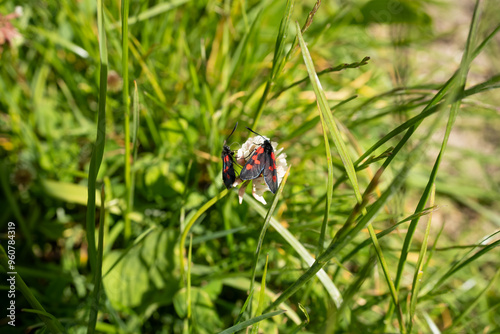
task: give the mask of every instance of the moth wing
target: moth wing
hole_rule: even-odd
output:
[[[260,145],[250,157],[249,159],[243,167],[240,173],[240,178],[243,180],[249,180],[254,179],[260,176],[264,167],[265,158],[264,149]]]
[[[263,176],[266,183],[272,193],[275,194],[278,189],[278,183],[276,163],[274,152],[271,152],[266,154],[266,156],[264,166]]]
[[[235,181],[235,174],[232,157],[230,155],[226,154],[223,158],[223,170],[222,174],[223,178],[223,181],[226,187],[226,188],[230,189]]]

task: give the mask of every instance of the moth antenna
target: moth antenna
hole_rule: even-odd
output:
[[[246,127],[248,130],[259,136],[260,136],[265,140],[267,140],[265,137],[254,131],[248,127]]]
[[[230,135],[226,138],[225,142],[230,138],[235,131],[238,125],[238,122],[237,122],[234,127]]]

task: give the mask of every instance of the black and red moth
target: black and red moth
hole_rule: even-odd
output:
[[[236,179],[233,163],[234,165],[234,152],[230,148],[230,147],[226,145],[226,142],[231,136],[234,132],[238,124],[237,122],[231,133],[224,142],[221,156],[223,163],[223,168],[222,175],[223,181],[227,189],[230,189],[235,181],[235,177]]]
[[[266,139],[261,135],[247,127],[248,130],[262,137],[264,141],[252,154],[244,166],[240,174],[240,178],[243,180],[249,180],[257,178],[262,174],[267,185],[272,193],[276,193],[278,186],[276,164],[276,160],[273,148],[269,140]]]

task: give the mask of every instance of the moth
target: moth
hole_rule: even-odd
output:
[[[223,181],[227,189],[230,189],[234,183],[236,178],[234,167],[234,153],[226,143],[227,141],[235,131],[238,124],[237,122],[231,133],[226,139],[223,144],[222,153],[221,155],[223,167],[222,174]]]
[[[264,142],[256,148],[244,166],[240,174],[240,178],[243,180],[251,180],[257,178],[262,174],[267,185],[272,193],[275,194],[278,188],[278,183],[276,165],[276,159],[271,142],[261,135],[247,127],[247,129],[263,138]]]

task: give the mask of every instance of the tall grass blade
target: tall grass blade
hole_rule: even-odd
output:
[[[129,97],[128,58],[129,49],[128,28],[129,4],[129,0],[123,0],[121,5],[122,51],[122,73],[123,81],[122,94],[123,102],[122,100],[125,115],[124,118],[124,143],[125,147],[124,164],[124,170],[125,190],[124,194],[125,198],[124,227],[124,238],[126,243],[130,239],[131,233],[131,223],[129,215],[131,209],[130,205],[131,189],[131,183],[130,140],[130,118],[129,105],[130,107]]]
[[[287,241],[309,267],[312,266],[315,260],[310,254],[306,247],[299,242],[291,232],[278,222],[275,218],[271,218],[270,223],[273,228]],[[331,299],[337,308],[342,304],[343,299],[339,290],[325,271],[322,269],[316,273],[316,275],[327,291]],[[263,217],[267,215],[267,211],[263,206],[250,196],[245,194],[245,201],[249,203],[257,213]]]
[[[242,322],[227,329],[223,331],[218,333],[219,334],[230,334],[235,333],[263,320],[270,318],[274,316],[282,314],[286,312],[285,310],[277,310],[279,311],[270,312],[262,315]]]
[[[288,28],[293,10],[294,0],[287,0],[285,9],[284,14],[281,20],[277,38],[276,40],[273,61],[271,71],[267,80],[265,88],[262,96],[260,100],[257,108],[252,126],[252,128],[256,128],[261,116],[274,82],[276,78],[280,71],[278,71],[282,62],[282,56],[286,41]]]
[[[244,50],[247,48],[249,39],[255,34],[255,32],[262,15],[262,9],[260,9],[257,14],[252,23],[249,30],[244,34],[242,41],[238,45],[231,60],[231,63],[229,73],[229,80],[226,81],[226,85],[223,89],[223,91],[227,91],[230,81],[233,77],[236,70],[238,66],[241,62],[244,55]]]
[[[317,99],[318,108],[325,119],[328,129],[333,137],[333,140],[344,166],[349,180],[352,186],[358,203],[362,203],[362,198],[358,183],[355,169],[348,152],[337,125],[328,105],[325,93],[320,82],[310,55],[300,30],[300,26],[296,23],[297,34],[303,57],[309,76],[312,85]],[[396,290],[390,277],[388,267],[372,226],[368,224],[368,228],[380,262],[395,305],[398,305],[398,300]],[[401,330],[404,334],[405,330],[401,317],[399,317]]]
[[[184,4],[190,1],[188,0],[170,0],[172,1],[162,3],[152,6],[145,10],[140,12],[138,15],[128,18],[128,24],[131,25],[143,21],[148,20],[156,16],[160,15]],[[117,22],[112,28],[118,28],[121,22]]]
[[[133,165],[137,161],[138,143],[138,134],[140,122],[139,107],[139,97],[137,83],[134,79],[133,109],[132,128],[132,149]],[[129,211],[132,211],[134,203],[135,177],[136,174],[132,164],[131,181],[128,202]]]
[[[432,334],[441,334],[441,332],[438,327],[434,322],[427,312],[424,312],[423,314],[424,318],[427,323]]]
[[[400,221],[388,228],[378,233],[377,234],[377,238],[380,239],[394,231],[398,227],[406,222],[410,221],[417,216],[421,216],[429,214],[437,209],[435,207],[431,207],[425,209],[421,212],[417,214],[413,214],[410,216]],[[369,238],[362,242],[340,260],[340,263],[344,263],[349,260],[362,249],[372,243],[372,240]]]
[[[327,249],[319,256],[306,273],[305,273],[281,294],[264,312],[268,311],[278,306],[293,295],[333,258],[337,253],[341,249],[349,242],[353,239],[353,237],[374,220],[378,213],[385,204],[403,184],[411,168],[414,164],[414,156],[412,156],[405,164],[391,183],[384,192],[370,207],[367,213],[361,217],[358,223],[351,229],[343,230],[339,230]],[[366,205],[368,201],[368,196],[373,190],[378,181],[374,179],[365,192],[363,204]],[[359,212],[364,206],[360,205],[353,210],[353,216],[356,211]]]
[[[345,319],[350,324],[350,316],[348,313],[351,308],[354,301],[354,296],[359,292],[361,287],[367,278],[369,278],[372,273],[377,261],[376,257],[373,254],[368,260],[361,268],[354,278],[354,280],[349,286],[344,293],[344,301],[340,307],[335,314],[334,321],[331,322],[340,322]]]
[[[306,317],[307,318],[290,333],[290,334],[294,334],[298,333],[309,324],[310,321],[309,314],[308,314],[306,309],[302,304],[298,303],[298,306],[302,312],[303,312]]]
[[[26,284],[22,278],[17,272],[13,273],[11,267],[8,263],[9,259],[5,250],[3,246],[0,243],[0,266],[2,266],[9,277],[15,276],[15,280],[16,290],[20,292],[31,306],[35,311],[36,309],[38,315],[45,325],[53,334],[64,333],[66,332],[64,328],[58,320],[52,315],[46,312],[44,308],[38,300],[33,294],[30,288]],[[5,295],[8,292],[4,291]]]
[[[261,281],[261,286],[259,294],[258,306],[255,315],[255,317],[262,315],[262,311],[264,307],[265,298],[266,296],[265,291],[266,283],[267,271],[268,265],[269,255],[267,255],[263,273]],[[260,322],[257,322],[252,328],[252,334],[257,334],[259,331],[259,326]]]
[[[450,79],[454,91],[448,96],[444,104],[446,105],[454,100],[454,97],[460,95],[465,85],[466,78],[471,59],[469,54],[472,41],[475,39],[475,32],[477,28],[477,20],[479,13],[478,6],[479,0],[475,7],[468,38],[466,44],[466,46],[460,67],[457,76]],[[461,101],[459,100],[452,103],[446,130],[439,153],[430,176],[428,182],[415,211],[421,211],[424,207],[430,195],[432,187],[435,181],[440,164],[448,143],[448,139],[452,129]],[[405,239],[398,266],[395,284],[398,291],[402,276],[413,237],[419,218],[417,218],[411,222],[407,233]]]
[[[96,141],[93,150],[89,168],[88,187],[88,196],[86,222],[86,230],[88,244],[89,260],[92,270],[95,270],[96,263],[95,223],[96,195],[96,183],[98,173],[103,157],[106,135],[106,121],[105,117],[106,113],[107,76],[108,66],[108,59],[106,37],[104,17],[104,5],[102,0],[98,0],[97,6],[98,26],[99,43],[100,65],[99,100]]]
[[[323,114],[320,111],[320,119],[322,124],[326,155],[327,161],[327,167],[328,173],[326,199],[325,208],[325,212],[323,217],[323,221],[321,226],[320,235],[318,242],[318,254],[322,253],[324,249],[325,235],[327,230],[329,218],[330,208],[332,202],[333,190],[333,166],[332,159],[327,131],[327,127],[324,120]]]
[[[468,70],[473,59],[470,54],[473,40],[475,40],[475,33],[477,29],[479,10],[478,11],[479,1],[477,1],[475,7],[467,40],[464,52],[460,66],[458,70],[447,82],[431,101],[424,110],[434,107],[439,101],[445,100],[440,105],[444,107],[451,103],[450,113],[445,133],[439,153],[432,170],[426,187],[414,212],[419,211],[424,208],[425,204],[429,198],[432,185],[435,181],[441,160],[447,145],[448,139],[456,117],[456,115],[460,106]],[[402,276],[413,237],[419,218],[415,218],[410,224],[405,238],[398,265],[395,281],[396,290],[399,291]],[[393,309],[391,306],[386,315],[386,319],[390,319]],[[420,124],[420,122],[408,130],[410,131]],[[476,50],[480,49],[485,45],[480,45]],[[471,55],[477,55],[475,52]],[[487,41],[490,37],[486,37]]]
[[[187,305],[187,316],[188,324],[189,326],[192,320],[192,302],[191,297],[192,299],[191,292],[191,280],[192,258],[192,243],[193,245],[192,239],[193,239],[191,234],[190,236],[190,240],[189,244],[188,257],[187,279],[186,287],[187,295],[186,301]]]
[[[104,184],[101,189],[101,207],[100,212],[99,235],[98,248],[97,255],[96,268],[95,268],[93,281],[94,285],[91,302],[89,318],[89,321],[87,329],[87,333],[95,333],[96,326],[99,308],[99,303],[101,295],[102,289],[102,264],[103,258],[104,240],[104,230],[106,209],[105,206],[105,195]]]
[[[229,190],[225,188],[224,190],[204,204],[192,217],[183,229],[181,234],[179,246],[180,248],[179,256],[181,276],[184,276],[185,267],[185,263],[184,256],[186,239],[192,227],[198,218],[206,211],[218,201],[227,195]]]
[[[315,70],[313,62],[304,40],[302,36],[300,26],[296,23],[297,34],[303,57],[309,76],[312,85],[317,99],[318,108],[326,121],[327,128],[333,137],[333,140],[347,173],[348,177],[355,192],[356,198],[360,203],[361,199],[361,196],[354,167],[338,128],[331,112],[323,89]]]
[[[248,299],[250,299],[249,305],[249,313],[252,314],[252,308],[253,288],[256,273],[261,250],[264,238],[277,205],[281,194],[285,185],[290,172],[291,164],[287,170],[280,184],[280,185],[273,198],[273,201],[266,215],[259,237],[254,257],[252,269]],[[243,313],[240,310],[240,319]]]
[[[370,59],[370,57],[364,57],[361,61],[347,64],[348,63],[343,63],[336,66],[325,69],[317,73],[318,77],[328,73],[336,72],[351,68],[357,68],[366,65]],[[269,100],[273,100],[286,91],[309,80],[308,76],[298,80],[276,92]],[[302,35],[304,32],[302,30]]]
[[[410,301],[408,325],[408,332],[411,333],[413,328],[414,322],[414,318],[418,299],[418,295],[423,275],[424,274],[423,269],[424,261],[426,254],[427,247],[430,231],[432,219],[432,211],[429,215],[427,225],[421,247],[415,270],[412,286]],[[431,189],[430,201],[429,205],[432,206],[434,205],[435,195],[435,187],[434,183]]]
[[[461,323],[465,317],[473,310],[485,295],[494,285],[496,281],[500,275],[500,269],[498,269],[493,277],[489,281],[487,285],[476,297],[472,302],[466,304],[467,306],[454,321],[452,325],[444,331],[446,333],[456,332],[457,328],[462,327]]]
[[[25,239],[27,248],[32,251],[33,240],[32,242],[32,236],[29,228],[23,215],[22,215],[17,201],[13,194],[9,184],[9,171],[6,164],[4,160],[0,165],[0,182],[1,188],[5,197],[10,208],[13,212],[15,218],[16,218],[22,233]]]
[[[468,258],[466,258],[466,254],[463,259],[457,263],[452,266],[438,281],[433,287],[433,290],[435,290],[439,287],[449,278],[454,274],[471,263],[477,260],[484,255],[491,251],[495,248],[500,246],[500,239],[489,244],[482,248],[476,253]],[[478,245],[484,245],[485,242],[500,233],[500,231],[497,231],[484,238]],[[471,253],[478,247],[474,247],[476,248],[471,249],[467,254]]]

